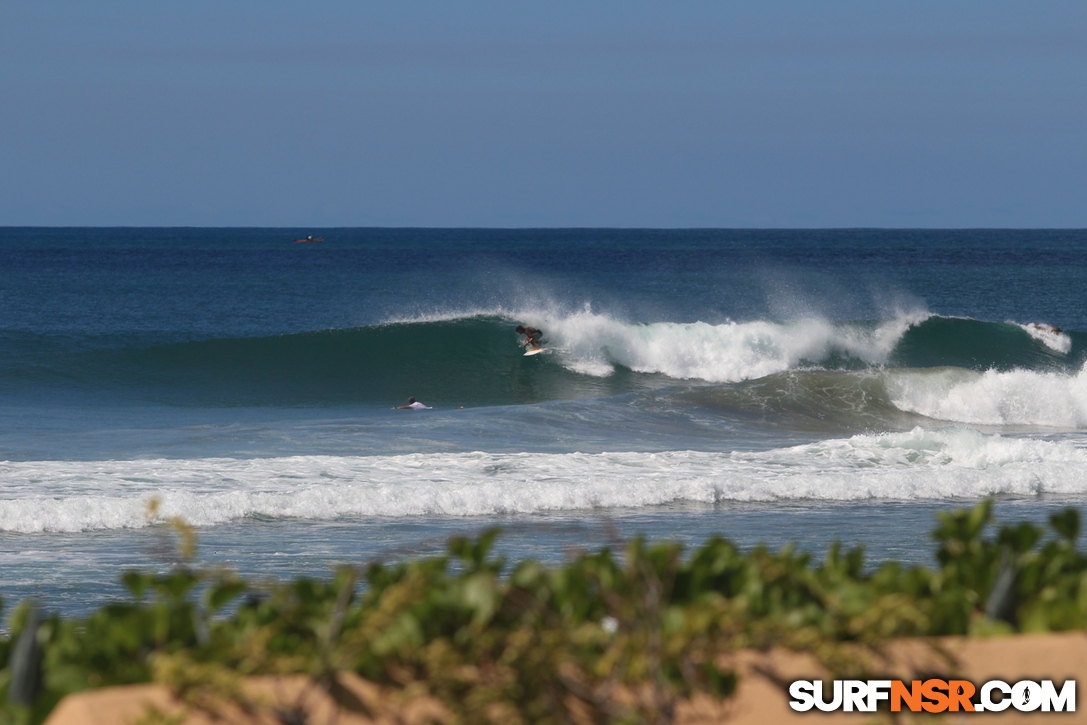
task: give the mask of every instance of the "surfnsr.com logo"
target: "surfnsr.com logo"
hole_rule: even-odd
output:
[[[834,680],[829,700],[824,698],[822,681],[797,680],[789,688],[791,709],[804,713],[814,708],[826,712],[841,710],[845,711],[874,712],[882,701],[888,701],[892,712],[908,711],[933,713],[950,712],[999,712],[1011,707],[1022,712],[1074,712],[1076,708],[1076,680],[1066,680],[1058,691],[1052,680],[1031,681],[1025,680],[1011,684],[998,680],[991,680],[978,687],[966,680],[951,680],[930,679],[913,681],[908,685],[900,680]]]

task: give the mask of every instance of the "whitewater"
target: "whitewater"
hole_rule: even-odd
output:
[[[209,526],[257,516],[324,520],[348,517],[471,516],[652,506],[678,502],[770,501],[793,499],[819,501],[949,499],[973,499],[996,495],[1087,494],[1087,450],[1069,443],[987,436],[968,429],[946,428],[928,432],[918,428],[906,433],[858,436],[763,452],[710,453],[695,451],[541,454],[466,453],[360,457],[301,457],[249,460],[227,459],[78,462],[0,463],[0,477],[10,491],[21,488],[31,495],[0,501],[0,530],[23,532],[70,532],[150,526],[178,518],[192,525]],[[33,494],[45,479],[51,482],[49,498]]]
[[[868,365],[885,365],[892,350],[905,331],[930,316],[924,312],[900,313],[889,320],[867,325],[836,324],[822,319],[803,319],[789,322],[755,321],[743,323],[731,321],[713,324],[700,321],[690,322],[629,323],[604,314],[594,314],[587,305],[584,310],[571,314],[541,314],[536,309],[501,315],[508,319],[525,319],[534,326],[547,328],[551,335],[551,346],[564,366],[576,372],[596,376],[611,375],[619,367],[642,373],[659,373],[675,379],[690,379],[711,382],[734,382],[761,377],[803,365],[816,365],[835,355],[854,358]]]

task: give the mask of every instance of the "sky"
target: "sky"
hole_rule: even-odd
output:
[[[912,227],[1087,228],[1087,2],[981,0],[817,1],[398,0],[394,2],[249,0],[0,0],[0,226],[578,227],[739,228]]]

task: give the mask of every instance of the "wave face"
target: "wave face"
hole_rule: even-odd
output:
[[[8,391],[38,388],[93,391],[111,396],[183,405],[265,405],[304,406],[401,404],[409,395],[440,406],[489,406],[608,396],[691,382],[729,384],[768,378],[795,370],[853,371],[949,367],[995,375],[1021,369],[1026,377],[1071,374],[1083,365],[1086,339],[1078,333],[1055,335],[1026,326],[915,314],[880,321],[830,322],[821,320],[703,323],[629,323],[587,310],[565,315],[534,312],[475,315],[393,322],[376,326],[251,338],[219,339],[158,345],[131,345],[79,351],[64,348],[63,341],[38,337],[13,340],[0,360],[0,385]],[[945,419],[984,422],[1041,420],[1045,416],[985,413],[970,418],[928,401],[907,380],[895,382],[894,404],[905,412]],[[520,321],[543,329],[548,352],[525,359],[513,329]],[[787,387],[780,379],[771,396],[779,398]]]
[[[848,371],[789,371],[734,385],[698,387],[673,395],[678,401],[705,408],[722,417],[750,426],[817,433],[841,433],[870,430],[904,430],[919,425],[954,423],[1019,430],[1049,429],[1066,430],[1087,430],[1087,369],[1074,374],[1020,370],[978,372],[961,368],[945,368]]]
[[[65,532],[143,527],[178,515],[194,525],[212,525],[240,519],[267,517],[330,520],[345,517],[467,516],[645,506],[685,501],[698,502],[802,500],[812,501],[970,499],[1001,494],[1087,494],[1087,451],[1066,442],[1001,437],[959,428],[906,432],[855,436],[766,451],[720,453],[689,451],[544,454],[538,453],[448,453],[358,457],[312,456],[244,460],[234,459],[143,460],[90,462],[46,461],[0,463],[6,498],[0,501],[0,532]],[[161,502],[156,519],[148,519],[148,504],[153,497]]]
[[[950,366],[976,370],[1046,369],[1063,370],[1078,369],[1084,363],[1086,338],[1080,333],[1049,333],[1029,325],[984,322],[968,319],[933,316],[909,328],[897,343],[889,362],[896,367],[926,367]]]
[[[880,370],[848,371],[803,370],[778,373],[758,379],[730,385],[692,387],[676,394],[677,403],[682,402],[745,426],[825,434],[837,434],[875,430],[904,430],[931,422],[925,414],[900,408],[892,399],[888,384],[888,374]]]

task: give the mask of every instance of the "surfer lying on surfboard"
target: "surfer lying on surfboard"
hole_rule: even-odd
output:
[[[402,406],[397,406],[392,409],[411,409],[415,410],[428,409],[433,409],[429,406],[426,406],[418,401],[413,397],[409,397],[408,405]]]
[[[526,339],[521,345],[527,348],[530,344],[533,350],[537,350],[541,348],[540,340],[542,339],[542,331],[536,328],[518,325],[514,330],[519,334],[524,335]]]

